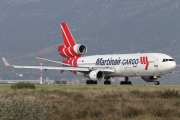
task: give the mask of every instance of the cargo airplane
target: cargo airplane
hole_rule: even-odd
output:
[[[83,55],[87,52],[87,48],[85,45],[76,43],[66,23],[60,23],[61,28],[62,32],[62,36],[64,44],[59,46],[58,47],[58,51],[59,55],[65,58],[62,62],[36,57],[40,59],[60,64],[62,65],[62,67],[52,66],[26,66],[22,65],[18,66],[16,65],[12,65],[12,67],[17,68],[22,68],[51,70],[60,70],[61,72],[65,71],[69,71],[77,75],[78,75],[89,78],[86,82],[86,84],[97,84],[97,81],[104,79],[104,84],[111,84],[110,78],[113,77],[124,77],[125,79],[126,80],[120,82],[121,85],[127,84],[128,85],[132,84],[130,80],[129,82],[129,77],[141,77],[144,81],[149,82],[154,82],[155,85],[159,85],[160,83],[158,80],[161,76],[165,74],[170,73],[175,69],[176,65],[176,63],[173,58],[168,55],[160,53],[146,53],[124,54],[115,54],[103,55],[81,56]],[[5,64],[9,69],[10,65],[5,58],[2,58]]]

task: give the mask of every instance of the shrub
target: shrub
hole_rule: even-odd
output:
[[[131,118],[139,116],[143,114],[144,112],[142,108],[136,107],[132,105],[129,106],[128,104],[127,107],[126,105],[124,109],[123,116],[126,118]]]
[[[130,94],[140,94],[140,91],[136,89],[136,90],[129,91],[132,93]]]
[[[36,88],[34,84],[29,82],[19,82],[10,86],[12,87],[10,88],[15,89],[21,89],[25,88],[30,89],[35,89]]]
[[[11,120],[9,119],[16,120],[34,120],[45,120],[49,118],[52,114],[53,113],[49,106],[44,102],[32,101],[21,98],[19,99],[13,99],[9,100],[5,99],[0,100],[0,119],[3,120]]]
[[[166,89],[165,91],[160,93],[160,96],[164,98],[169,98],[176,97],[180,97],[180,94],[178,90],[172,89],[174,90]]]

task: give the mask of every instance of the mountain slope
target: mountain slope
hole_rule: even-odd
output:
[[[57,46],[62,44],[62,38],[59,23],[65,21],[67,22],[77,42],[87,45],[88,49],[87,55],[98,54],[123,53],[152,52],[162,52],[171,55],[179,64],[180,40],[180,13],[179,15],[180,7],[180,1],[176,0],[153,0],[149,1],[137,0],[130,1],[124,0],[119,1],[117,0],[90,0],[92,1],[76,0],[71,2],[64,0],[55,0],[51,1],[47,0],[8,0],[1,2],[0,7],[0,37],[1,35],[0,43],[0,57],[4,56],[9,59],[10,62],[14,64],[39,64],[39,61],[34,59],[34,57],[42,53],[45,58],[50,58],[56,60],[62,60],[57,51]],[[52,72],[48,71],[47,76],[53,79],[57,78],[67,77],[67,73],[61,76],[58,72]],[[2,76],[4,76],[5,68],[2,62],[1,66]],[[179,77],[172,77],[174,82],[179,84]],[[177,73],[172,76],[178,76],[178,71]],[[29,78],[28,74],[25,78]],[[69,78],[73,78],[76,76],[72,76]],[[38,78],[38,73],[35,77]],[[178,67],[176,71],[180,69]]]

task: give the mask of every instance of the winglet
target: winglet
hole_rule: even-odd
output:
[[[7,68],[10,68],[10,65],[4,57],[2,57],[2,59]]]

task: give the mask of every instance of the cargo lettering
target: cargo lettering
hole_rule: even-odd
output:
[[[102,65],[100,66],[107,65],[121,65],[119,64],[126,65],[137,65],[139,63],[139,59],[119,59],[121,58],[117,59],[111,59],[113,58],[108,59],[98,58],[96,61],[96,65]]]
[[[122,64],[123,65],[131,65],[138,64],[139,60],[140,59],[123,59]]]

